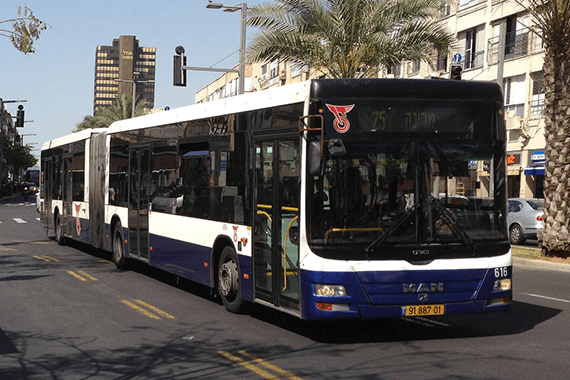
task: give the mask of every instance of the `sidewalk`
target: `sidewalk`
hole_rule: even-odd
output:
[[[558,263],[537,259],[533,259],[518,257],[513,257],[513,266],[518,267],[532,269],[554,270],[559,271],[570,272],[570,265],[565,263]]]

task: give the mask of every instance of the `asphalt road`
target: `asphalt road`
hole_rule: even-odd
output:
[[[570,352],[570,273],[516,265],[514,272],[515,300],[509,313],[466,316],[329,323],[305,323],[287,315],[259,307],[253,307],[250,314],[236,315],[227,312],[207,289],[142,265],[125,272],[117,271],[105,253],[80,245],[59,246],[44,234],[33,203],[23,203],[17,198],[0,201],[0,379],[408,379],[568,379],[570,374],[566,359]]]

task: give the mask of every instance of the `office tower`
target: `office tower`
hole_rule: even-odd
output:
[[[149,102],[149,108],[154,108],[154,87],[156,56],[156,48],[144,47],[139,46],[139,42],[135,36],[121,36],[114,40],[111,46],[97,45],[95,68],[94,93],[94,113],[100,109],[115,103],[117,94],[125,94],[129,99],[133,94],[133,81],[136,82],[136,101],[145,100]]]

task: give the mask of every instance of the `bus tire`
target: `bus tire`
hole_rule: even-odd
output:
[[[113,228],[112,243],[112,259],[116,266],[118,270],[123,270],[127,268],[127,259],[125,256],[124,242],[123,235],[123,231],[121,223],[117,222]]]
[[[63,224],[61,215],[58,213],[56,214],[54,230],[55,228],[55,239],[58,245],[64,245],[65,243],[65,238],[63,232]]]
[[[233,313],[239,313],[245,311],[245,302],[241,297],[241,292],[238,261],[236,253],[232,247],[226,246],[222,251],[218,265],[218,292],[226,309],[227,310]]]

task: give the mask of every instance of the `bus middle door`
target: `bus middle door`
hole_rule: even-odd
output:
[[[74,225],[74,219],[72,215],[73,204],[72,197],[73,178],[72,171],[72,156],[64,156],[63,159],[63,167],[62,171],[63,177],[62,189],[63,211],[63,219],[64,229],[63,227],[64,236],[73,237]]]
[[[129,153],[129,202],[128,204],[129,256],[145,261],[149,261],[149,213],[150,169],[150,148],[147,146],[145,147],[130,148]]]

